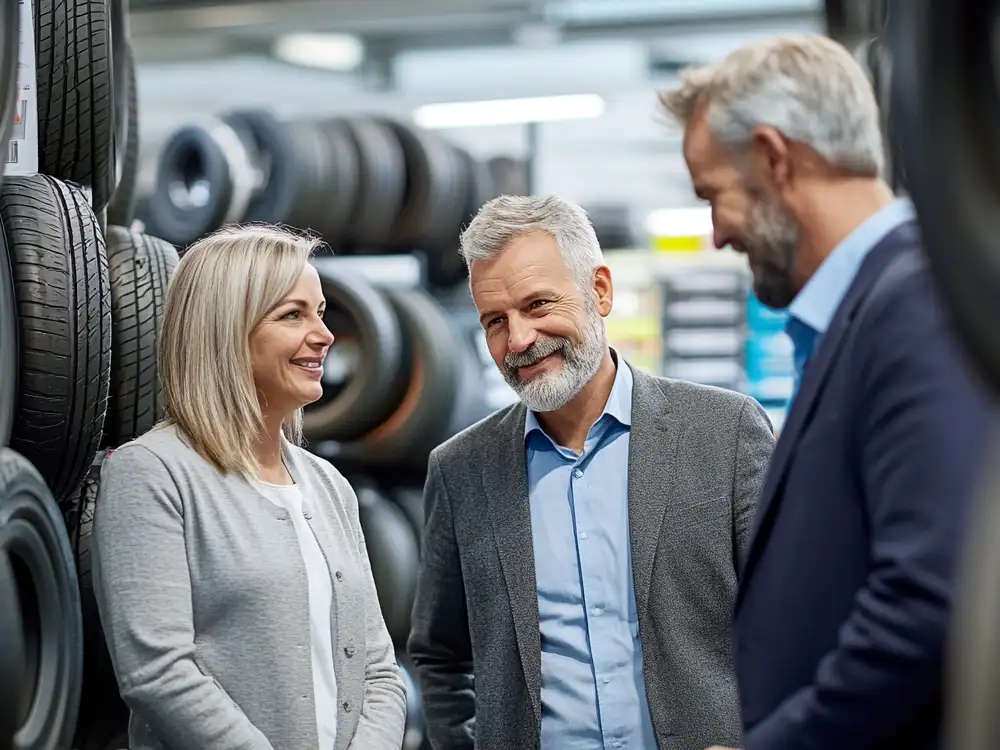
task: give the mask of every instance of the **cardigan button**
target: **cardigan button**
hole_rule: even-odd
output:
[[[342,705],[344,711],[349,713],[352,709],[351,703],[347,701],[345,701]]]
[[[352,658],[355,654],[355,647],[349,646],[344,648],[344,653],[348,658]]]
[[[338,582],[342,582],[344,578],[342,572],[340,571],[336,571],[335,573],[335,577]]]

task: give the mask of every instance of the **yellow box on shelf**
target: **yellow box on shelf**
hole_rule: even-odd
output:
[[[706,248],[706,238],[702,236],[655,236],[651,238],[652,242],[652,250],[660,252],[703,252]]]
[[[713,229],[710,209],[703,206],[694,207],[662,209],[653,211],[648,215],[645,224],[650,240],[652,251],[663,252],[694,253],[711,249],[711,240]]]

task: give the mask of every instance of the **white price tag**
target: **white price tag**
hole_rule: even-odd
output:
[[[32,0],[18,0],[20,11],[20,30],[17,103],[14,112],[15,120],[10,139],[8,143],[4,170],[3,174],[7,176],[21,176],[38,174],[38,134],[35,50]]]

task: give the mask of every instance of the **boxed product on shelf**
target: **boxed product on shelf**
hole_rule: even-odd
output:
[[[741,265],[726,263],[706,254],[701,264],[694,259],[665,268],[659,280],[662,305],[661,323],[663,339],[663,370],[666,375],[734,390],[743,390],[746,384],[744,362],[746,271]]]

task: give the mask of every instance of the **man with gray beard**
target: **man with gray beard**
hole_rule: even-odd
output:
[[[435,749],[532,750],[701,749],[712,743],[739,745],[741,726],[729,637],[730,618],[755,503],[775,441],[767,417],[756,401],[737,393],[649,375],[630,367],[608,344],[603,320],[612,310],[613,284],[592,226],[582,209],[559,198],[502,196],[486,204],[462,235],[461,249],[470,271],[470,284],[492,358],[520,399],[453,438],[431,453],[425,489],[425,532],[409,649],[419,676],[428,735]]]
[[[896,197],[882,177],[885,163],[880,114],[871,84],[852,54],[828,37],[805,35],[765,38],[736,49],[717,63],[684,71],[678,86],[662,94],[663,107],[684,129],[684,156],[696,194],[711,205],[716,245],[746,254],[758,296],[768,306],[788,309],[788,332],[794,348],[797,387],[762,493],[734,611],[733,637],[745,732],[743,744],[718,744],[748,750],[939,750],[944,712],[945,656],[955,575],[969,504],[996,411],[955,341],[924,255],[919,224],[910,201]]]

